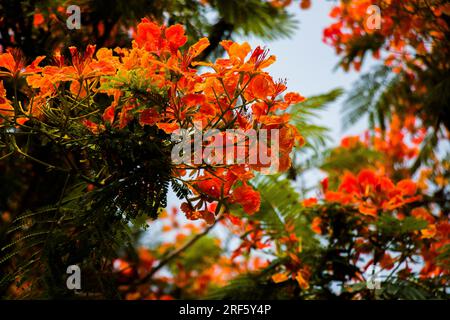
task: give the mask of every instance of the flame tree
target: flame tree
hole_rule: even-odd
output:
[[[376,1],[382,12],[381,29],[371,30],[366,25],[368,1],[341,1],[329,14],[337,21],[324,30],[324,41],[334,46],[342,57],[342,67],[359,69],[368,51],[384,65],[361,78],[344,105],[344,121],[352,125],[361,114],[369,114],[369,129],[359,136],[345,137],[337,147],[327,148],[326,129],[312,123],[316,113],[342,94],[340,88],[305,100],[299,93],[287,92],[285,81],[276,81],[264,70],[276,60],[265,50],[227,39],[236,32],[272,37],[285,33],[289,28],[285,8],[294,1],[254,1],[244,2],[194,1],[183,11],[178,1],[154,2],[151,8],[141,4],[107,16],[98,1],[83,3],[87,28],[73,34],[54,27],[63,24],[64,2],[59,6],[22,1],[15,7],[3,5],[2,10],[22,10],[33,14],[6,17],[2,22],[3,48],[10,48],[0,55],[0,97],[2,221],[1,289],[5,297],[165,299],[206,298],[231,299],[419,299],[448,297],[449,236],[448,205],[448,159],[440,147],[447,142],[446,98],[448,11],[447,1]],[[184,129],[191,142],[200,123],[201,130],[216,130],[235,151],[241,147],[248,154],[256,152],[248,140],[227,137],[226,129],[252,130],[277,129],[280,135],[279,149],[267,148],[277,155],[279,172],[270,176],[261,174],[266,168],[262,162],[236,164],[208,159],[194,165],[173,163],[171,156],[174,144],[170,134]],[[84,272],[81,292],[68,291],[65,285],[67,265],[78,264]],[[319,168],[328,175],[313,191],[303,186],[303,175],[311,168]],[[182,205],[166,209],[168,188],[172,188]],[[220,16],[213,24],[205,16],[213,10]],[[150,16],[134,27],[133,20],[144,14]],[[302,9],[310,8],[314,1],[298,1]],[[202,141],[205,148],[215,146],[212,140]],[[133,40],[128,40],[123,31],[132,30]],[[148,223],[151,230],[142,233]],[[252,10],[241,10],[247,4]]]

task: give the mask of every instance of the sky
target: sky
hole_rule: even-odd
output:
[[[334,21],[327,15],[335,3],[331,1],[314,1],[308,10],[301,10],[297,2],[289,7],[289,12],[295,15],[298,25],[296,32],[289,38],[266,42],[256,38],[241,38],[240,41],[248,41],[253,48],[259,45],[269,48],[271,54],[277,55],[277,62],[267,69],[274,79],[286,78],[288,82],[288,91],[296,91],[306,97],[325,93],[339,87],[348,90],[361,74],[373,65],[373,61],[365,58],[365,64],[360,72],[351,71],[346,73],[341,68],[336,69],[339,59],[333,48],[322,41],[323,30]],[[339,100],[329,105],[328,110],[321,114],[318,124],[326,126],[331,129],[330,135],[335,143],[339,143],[341,138],[345,135],[362,133],[367,127],[367,120],[362,120],[344,133],[341,129],[341,110],[345,94]]]
[[[288,11],[293,14],[298,22],[297,29],[289,38],[267,41],[256,38],[241,37],[238,41],[246,41],[250,43],[251,47],[264,46],[269,49],[270,53],[277,57],[277,61],[266,70],[275,79],[281,78],[287,80],[288,91],[295,91],[307,97],[326,93],[336,88],[344,88],[344,94],[334,102],[329,104],[324,111],[318,112],[319,117],[313,122],[329,128],[329,135],[332,139],[329,146],[338,145],[343,137],[349,135],[360,135],[368,128],[367,117],[362,117],[360,121],[344,131],[342,127],[342,110],[347,91],[351,89],[353,84],[362,74],[370,69],[376,62],[370,57],[366,57],[359,73],[353,70],[347,72],[337,67],[339,61],[341,57],[336,54],[334,47],[323,43],[323,30],[335,21],[329,16],[329,12],[336,3],[332,1],[314,1],[309,9],[305,10],[300,9],[297,2],[289,7]],[[301,179],[294,185],[299,188],[315,188],[326,175],[319,170],[310,170],[302,173]],[[314,192],[310,192],[307,196],[314,196]]]

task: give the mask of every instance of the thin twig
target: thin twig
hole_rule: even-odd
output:
[[[199,240],[210,232],[217,224],[223,218],[223,214],[219,214],[219,215],[213,224],[209,226],[202,232],[196,235],[182,246],[179,248],[173,251],[160,261],[158,265],[151,270],[146,276],[133,283],[132,288],[133,288],[137,285],[142,284],[150,280],[155,274],[157,272],[171,261],[193,245]]]

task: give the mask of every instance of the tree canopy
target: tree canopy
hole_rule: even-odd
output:
[[[307,10],[315,1],[300,0],[199,1],[195,0],[119,1],[114,7],[107,1],[71,1],[80,11],[82,28],[68,31],[68,1],[0,1],[0,295],[9,299],[249,299],[448,299],[450,238],[449,207],[449,68],[450,2],[443,0],[338,1],[329,14],[334,22],[323,31],[323,39],[342,59],[338,67],[359,71],[369,53],[378,63],[370,72],[363,74],[348,93],[338,88],[310,98],[289,90],[287,81],[273,78],[266,68],[278,62],[268,49],[236,41],[236,36],[270,39],[292,35],[296,23],[289,10]],[[314,123],[321,110],[344,95],[342,123],[348,127],[368,114],[368,129],[359,135],[344,137],[338,146],[330,145],[326,128]],[[66,284],[68,267],[75,265],[82,270],[82,290],[70,290]],[[327,176],[311,190],[300,183],[310,171],[319,169]]]

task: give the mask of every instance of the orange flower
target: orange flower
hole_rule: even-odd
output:
[[[336,202],[344,204],[352,203],[358,207],[359,212],[365,215],[376,216],[379,209],[386,210],[392,210],[400,207],[406,204],[419,200],[421,196],[413,196],[417,188],[415,183],[410,180],[402,180],[396,185],[387,177],[378,175],[373,171],[369,169],[365,169],[360,171],[357,177],[348,172],[344,176],[337,192],[325,191],[325,200],[331,202]]]
[[[163,26],[162,27],[144,17],[137,28],[137,34],[135,37],[135,42],[139,48],[142,48],[149,52],[153,52],[160,55],[164,52],[169,52],[173,54],[176,54],[179,48],[187,42],[187,38],[185,34],[185,30],[183,26],[179,24],[173,25],[167,28]]]
[[[345,192],[350,194],[359,192],[359,187],[357,179],[354,176],[354,175],[348,172],[344,175],[342,182],[339,187],[338,190],[341,191],[345,191]]]
[[[205,103],[206,99],[206,98],[204,94],[193,93],[185,95],[182,99],[182,104],[187,107],[194,107],[199,106]]]
[[[294,146],[296,138],[298,138],[298,133],[296,128],[295,127],[288,124],[288,125],[282,127],[279,131],[279,139],[280,143],[279,148],[281,153],[284,153],[289,154]]]
[[[404,179],[406,180],[402,180],[397,183],[397,187],[402,193],[402,195],[407,196],[413,196],[416,192],[417,188],[416,184],[412,181],[408,179]]]
[[[393,210],[400,207],[404,205],[405,203],[404,199],[400,195],[396,195],[389,199],[383,206],[383,208],[389,210]]]
[[[81,121],[82,125],[83,125],[93,133],[96,134],[100,132],[100,130],[99,125],[87,119],[84,119]]]
[[[288,275],[287,275],[284,273],[279,273],[272,275],[272,279],[275,283],[279,283],[287,281],[289,279]]]
[[[366,190],[366,187],[375,187],[378,183],[379,181],[377,176],[374,171],[373,171],[369,169],[363,169],[358,175],[357,180],[358,178],[358,182],[363,188],[363,190]]]
[[[259,210],[260,206],[260,194],[252,188],[246,184],[243,185],[233,190],[233,201],[240,204],[244,210],[248,214],[253,214]]]
[[[28,66],[25,65],[25,59],[22,54],[18,49],[9,49],[6,53],[0,54],[0,67],[6,69],[7,71],[0,71],[0,76],[15,77],[22,75],[29,75],[40,71],[41,69],[38,65],[46,56],[39,56]]]
[[[142,126],[147,125],[151,125],[149,126],[156,124],[160,119],[160,114],[154,109],[156,108],[149,108],[151,109],[146,109],[144,110],[140,113],[139,122]]]
[[[296,280],[300,287],[301,288],[306,290],[309,289],[309,282],[305,279],[304,272],[305,271],[302,270],[298,271],[295,277]]]
[[[310,8],[311,4],[311,0],[301,0],[300,6],[302,9],[306,9]]]
[[[284,98],[286,102],[290,105],[292,104],[296,104],[302,102],[306,100],[306,98],[302,96],[298,93],[293,92],[289,92],[288,94],[287,92]]]
[[[128,277],[132,276],[133,274],[133,268],[127,261],[120,259],[115,259],[113,262],[114,269],[121,275]]]
[[[292,2],[292,0],[270,0],[269,4],[275,7],[280,8],[285,7],[291,4]]]
[[[148,51],[157,51],[159,48],[161,43],[160,39],[161,35],[161,28],[156,24],[152,22],[145,17],[137,27],[137,34],[135,40],[139,47],[143,48]]]
[[[206,221],[210,225],[214,223],[215,219],[214,213],[213,213],[208,210],[202,210],[198,211],[190,211],[186,212],[186,218],[190,220],[195,220],[202,219]]]
[[[317,198],[311,197],[312,198],[308,198],[304,200],[303,201],[302,203],[304,207],[310,207],[316,205],[318,201],[317,202]]]
[[[197,182],[197,186],[202,193],[206,194],[215,198],[215,199],[219,199],[221,195],[222,185],[222,181],[217,178],[213,177],[209,177],[204,179]]]
[[[179,129],[180,129],[179,125],[175,122],[171,123],[157,123],[158,128],[164,131],[165,133],[170,134]]]
[[[437,232],[437,229],[435,224],[431,224],[427,226],[427,228],[421,230],[421,238],[428,239],[435,237]]]
[[[325,194],[325,200],[328,202],[335,202],[339,203],[346,204],[350,203],[352,199],[351,195],[346,194],[341,192],[327,191]]]
[[[21,71],[24,67],[24,63],[22,58],[17,59],[11,54],[11,50],[7,52],[2,54],[0,54],[0,67],[1,67],[7,70],[9,72],[0,71],[0,76],[9,76],[13,77]]]
[[[258,75],[251,81],[250,88],[250,93],[251,93],[253,97],[260,99],[265,99],[270,95],[273,93],[273,87],[269,80],[267,76],[262,75]]]
[[[107,75],[111,75],[115,73],[116,69],[111,61],[107,60],[98,60],[93,58],[95,50],[96,45],[88,45],[85,50],[84,54],[80,53],[76,47],[69,47],[72,59],[73,68],[64,68],[64,72],[67,77],[71,80],[84,80]],[[105,58],[105,55],[99,55],[104,58]]]
[[[196,57],[204,51],[210,44],[209,39],[205,37],[203,38],[201,38],[198,42],[191,46],[188,50],[188,55],[191,60]]]
[[[148,270],[151,268],[155,261],[155,259],[152,255],[149,250],[143,247],[141,247],[138,249],[138,253],[141,266]]]
[[[341,141],[341,147],[348,149],[351,149],[356,147],[360,144],[362,144],[359,137],[357,136],[347,136],[349,137],[344,137]]]
[[[292,164],[289,153],[281,153],[278,163],[278,171],[280,172],[284,172],[290,168]]]
[[[317,234],[322,234],[321,226],[322,224],[322,219],[319,217],[314,217],[314,218],[312,222],[311,229]]]
[[[227,51],[228,54],[231,59],[238,59],[240,63],[243,63],[247,55],[250,53],[251,49],[250,45],[246,42],[242,43],[244,44],[239,44],[234,42],[230,40],[224,40],[219,44],[221,44],[223,48]]]
[[[280,143],[278,171],[287,170],[291,164],[290,154],[295,144],[304,141],[295,127],[289,124],[289,114],[278,111],[305,100],[299,93],[290,92],[282,97],[287,88],[284,81],[275,82],[269,74],[261,71],[275,61],[275,56],[268,56],[268,50],[258,47],[253,51],[248,43],[237,43],[227,40],[220,42],[228,54],[227,58],[218,59],[213,63],[196,63],[192,61],[209,46],[209,39],[203,38],[186,50],[178,51],[188,41],[182,25],[162,26],[144,18],[137,27],[131,48],[101,49],[97,51],[95,45],[88,45],[83,53],[75,47],[70,47],[71,60],[68,64],[58,51],[54,56],[54,65],[38,67],[44,57],[39,57],[27,68],[21,55],[9,52],[0,55],[0,76],[16,77],[24,74],[29,88],[23,92],[30,92],[30,96],[22,102],[24,110],[36,118],[41,118],[47,107],[58,108],[61,104],[58,98],[66,93],[75,108],[81,107],[88,99],[90,107],[98,106],[98,101],[91,99],[99,93],[108,95],[112,102],[105,109],[101,108],[102,114],[85,110],[76,110],[89,117],[76,117],[80,123],[92,133],[97,134],[112,129],[146,130],[145,126],[155,126],[169,135],[179,129],[192,129],[193,123],[201,123],[202,128],[218,130],[222,135],[226,129],[243,130],[277,129],[280,133]],[[196,196],[185,213],[192,219],[203,219],[211,223],[216,219],[207,205],[216,201],[238,203],[249,215],[258,212],[261,200],[259,193],[247,185],[254,172],[264,169],[262,164],[247,163],[240,165],[226,163],[222,166],[185,165],[175,166],[171,172],[176,177],[189,174],[190,180],[188,185]],[[2,116],[12,114],[12,108],[2,85],[0,104]],[[207,65],[212,71],[202,73],[191,67],[195,65]],[[252,147],[246,139],[243,148],[248,153]]]
[[[14,109],[10,102],[6,97],[6,91],[3,84],[3,81],[0,81],[0,124],[2,123],[4,119],[2,118],[8,118],[14,115]]]
[[[171,26],[165,30],[165,36],[167,40],[169,43],[170,50],[172,53],[176,53],[178,49],[182,46],[187,42],[187,38],[185,35],[185,31],[183,26],[179,24],[178,24]]]
[[[425,209],[421,207],[417,208],[415,208],[411,211],[411,215],[416,218],[424,220],[430,223],[434,223],[435,222],[435,218]]]
[[[385,177],[381,177],[379,180],[379,186],[378,184],[380,191],[381,191],[389,195],[395,190],[395,186],[391,180],[389,178]]]
[[[385,253],[380,260],[380,267],[383,269],[389,270],[393,268],[394,266],[394,259],[387,253]]]
[[[377,216],[377,207],[374,205],[370,203],[366,202],[361,202],[359,205],[358,209],[360,213],[365,214],[363,215]]]
[[[33,17],[33,25],[34,27],[38,27],[39,26],[45,22],[44,16],[40,13],[35,13]]]
[[[111,125],[114,121],[115,115],[115,110],[114,106],[108,106],[110,107],[106,108],[103,114],[103,119],[105,122],[109,122]]]

